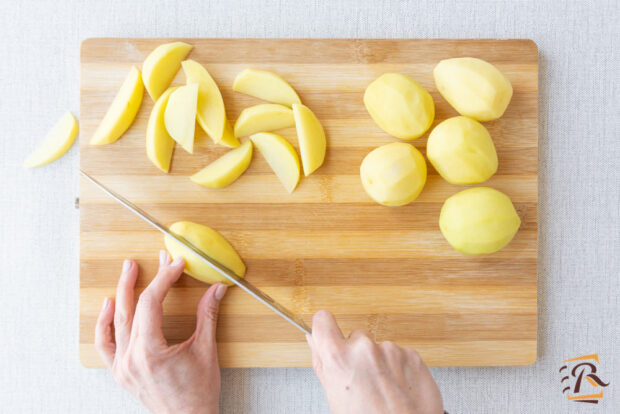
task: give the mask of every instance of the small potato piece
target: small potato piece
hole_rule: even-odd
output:
[[[370,152],[363,160],[360,170],[363,187],[370,197],[380,204],[388,206],[399,206],[407,204],[416,199],[425,185],[427,174],[426,164],[423,156],[413,145],[396,142],[381,146]]]
[[[481,121],[489,121],[497,119],[503,115],[512,97],[513,90],[510,82],[502,72],[490,63],[480,59],[469,57],[441,60],[433,70],[436,87],[444,98],[462,115]]]
[[[439,224],[442,233],[446,239],[457,251],[469,255],[479,255],[493,253],[505,247],[513,238],[520,226],[521,221],[509,197],[498,190],[487,187],[476,187],[467,189],[457,193],[447,199],[441,209]]]
[[[178,88],[172,87],[164,92],[157,100],[152,110],[147,124],[146,135],[146,148],[147,156],[154,165],[165,173],[169,172],[172,155],[174,150],[175,142],[169,134],[164,123],[164,113],[171,93]]]
[[[56,160],[61,157],[70,149],[74,142],[78,132],[78,124],[75,118],[70,112],[66,112],[51,129],[43,140],[24,162],[24,166],[28,168],[32,168],[41,166]]]
[[[323,127],[320,122],[311,110],[303,104],[292,104],[300,151],[303,170],[306,177],[311,174],[323,164],[325,157],[327,143]]]
[[[206,187],[213,188],[222,188],[228,186],[243,174],[250,164],[252,157],[252,142],[249,140],[243,144],[236,148],[228,152],[210,164],[200,171],[190,177],[191,181]]]
[[[170,136],[188,152],[193,154],[194,135],[195,131],[196,115],[199,86],[198,84],[192,84],[179,87],[171,93],[166,106],[164,114],[164,120],[165,126]]]
[[[368,112],[379,127],[391,135],[404,140],[410,140],[420,137],[429,129],[434,119],[435,109],[432,97],[420,84],[408,76],[397,73],[387,73],[382,75],[370,84],[367,88],[364,95],[364,103]]]
[[[216,231],[206,226],[191,222],[184,221],[174,223],[170,226],[170,230],[177,235],[181,236],[212,258],[228,268],[240,277],[244,277],[246,271],[246,267],[241,258],[230,243],[220,234]],[[203,262],[195,253],[185,247],[169,236],[165,236],[164,240],[166,248],[173,258],[182,257],[185,261],[185,273],[199,280],[209,284],[222,283],[230,285],[234,284],[211,267]]]
[[[123,83],[90,141],[90,145],[104,145],[112,143],[118,140],[132,124],[142,103],[144,87],[140,72],[135,66],[130,69],[130,71]]]
[[[154,102],[166,91],[181,66],[181,62],[191,50],[192,46],[183,42],[173,42],[160,45],[149,54],[143,63],[142,69],[144,85]]]
[[[435,127],[428,138],[427,147],[427,156],[430,162],[444,179],[453,184],[465,185],[484,182],[497,172],[498,165],[498,158],[493,142],[489,133],[483,125],[476,121],[464,116],[457,116],[444,121]]]
[[[287,140],[280,136],[272,133],[265,132],[252,135],[250,138],[256,147],[266,160],[287,191],[292,194],[298,183],[300,178],[300,163],[299,158],[295,149]]]
[[[234,130],[234,136],[239,137],[248,136],[260,132],[264,132],[291,127],[295,125],[295,121],[293,116],[293,112],[289,107],[278,104],[260,104],[243,109],[235,123]]]
[[[235,79],[233,85],[233,90],[242,93],[270,102],[285,105],[290,107],[293,103],[302,103],[296,92],[291,85],[278,75],[269,71],[248,68],[239,73]]]

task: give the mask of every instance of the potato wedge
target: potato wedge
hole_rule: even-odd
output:
[[[165,126],[164,117],[165,110],[171,93],[175,91],[178,87],[171,87],[162,94],[157,100],[151,112],[148,122],[146,132],[146,148],[147,156],[154,165],[165,173],[169,172],[171,160],[174,149],[175,143],[174,139],[170,136]]]
[[[326,140],[324,131],[320,122],[309,108],[302,104],[292,104],[296,129],[300,148],[300,152],[304,175],[308,176],[323,164],[326,151]]]
[[[41,166],[56,160],[64,155],[71,147],[75,141],[78,131],[78,124],[75,118],[70,112],[66,112],[57,122],[47,134],[43,140],[31,154],[27,158],[24,162],[24,167],[32,168]]]
[[[144,82],[146,88],[153,101],[156,101],[161,95],[170,85],[180,67],[181,63],[191,50],[193,46],[183,42],[174,42],[160,45],[149,54],[143,63],[142,69]]]
[[[270,166],[289,193],[293,192],[299,181],[300,177],[300,163],[299,158],[295,149],[287,140],[280,136],[272,133],[265,132],[252,135],[250,138],[258,150],[265,158]]]
[[[211,188],[222,188],[229,185],[240,177],[250,164],[252,157],[252,141],[250,139],[238,147],[228,152],[208,165],[200,171],[190,177],[191,181],[203,186]]]
[[[246,267],[241,258],[230,243],[218,232],[206,226],[191,222],[184,221],[174,223],[170,226],[170,230],[174,233],[181,236],[212,258],[231,270],[239,277],[244,277],[246,271]],[[173,258],[182,257],[185,261],[185,273],[199,280],[209,284],[220,283],[232,285],[230,281],[204,262],[193,252],[170,237],[165,235],[164,240],[166,248]]]
[[[139,109],[143,98],[144,88],[140,72],[134,65],[130,71],[123,83],[90,141],[90,145],[103,145],[112,143],[118,140],[132,124]]]
[[[198,94],[198,84],[192,84],[180,87],[171,93],[166,106],[164,114],[164,120],[165,126],[170,136],[184,148],[188,153],[193,153],[193,148],[196,118],[196,113]]]
[[[295,126],[295,121],[292,110],[284,105],[276,104],[260,104],[251,107],[245,108],[240,114],[235,123],[234,130],[234,136],[241,137],[251,135],[260,132],[265,132]]]
[[[273,72],[248,68],[239,73],[235,79],[233,85],[233,90],[242,93],[270,102],[285,105],[290,107],[293,103],[302,103],[294,88],[282,78]]]

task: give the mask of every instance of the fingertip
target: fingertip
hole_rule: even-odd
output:
[[[179,267],[183,269],[185,266],[185,261],[183,257],[179,256],[178,257],[173,260],[175,261],[172,261],[171,266],[178,268],[180,268]]]
[[[228,288],[228,286],[224,284],[220,283],[218,283],[216,289],[215,287],[215,291],[214,296],[217,301],[221,301],[226,293]]]

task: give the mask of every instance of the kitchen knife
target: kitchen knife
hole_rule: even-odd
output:
[[[311,335],[311,330],[302,319],[280,304],[245,279],[238,276],[232,271],[200,250],[183,237],[172,232],[165,226],[157,222],[154,218],[138,207],[123,197],[108,188],[82,170],[80,168],[80,172],[85,178],[111,197],[155,228],[164,234],[172,238],[190,250],[201,260],[211,267],[223,276],[272,310],[304,333]]]

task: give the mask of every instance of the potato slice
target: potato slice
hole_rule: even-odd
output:
[[[385,73],[371,83],[366,89],[363,100],[367,110],[378,126],[386,132],[398,138],[405,140],[410,140],[420,137],[429,129],[434,119],[435,111],[433,99],[429,93],[417,82],[408,76],[397,73]]]
[[[170,226],[170,230],[175,234],[181,236],[210,257],[214,259],[232,271],[240,277],[244,277],[246,271],[246,267],[241,258],[230,243],[220,234],[216,231],[206,226],[191,222],[184,221],[174,223]],[[197,279],[209,284],[220,283],[232,285],[230,281],[204,262],[193,252],[185,247],[169,236],[165,236],[164,241],[167,249],[173,258],[182,257],[185,261],[185,268],[184,272]]]
[[[497,119],[503,115],[512,97],[513,90],[510,82],[502,72],[490,63],[480,59],[469,57],[441,60],[433,70],[436,87],[444,98],[461,114],[479,121],[488,121]]]
[[[439,225],[442,233],[448,242],[459,252],[470,255],[490,254],[504,248],[512,239],[520,227],[521,221],[509,197],[501,192],[490,187],[478,187],[467,189],[457,193],[448,198],[442,207],[439,220]]]
[[[169,172],[170,164],[172,156],[174,150],[175,142],[168,132],[165,125],[164,118],[165,111],[170,95],[178,87],[171,87],[162,94],[156,102],[151,112],[148,122],[146,132],[146,148],[147,156],[152,163],[158,168],[164,172]]]
[[[235,135],[232,127],[229,120],[227,119],[224,126],[224,130],[222,138],[217,144],[231,148],[235,148],[242,144],[240,142]]]
[[[302,104],[292,104],[298,139],[299,140],[300,152],[304,175],[308,176],[323,164],[326,150],[326,140],[324,131],[320,122],[309,108]]]
[[[203,169],[190,177],[192,181],[203,186],[211,188],[222,188],[228,186],[243,174],[250,164],[252,157],[252,142],[249,140],[240,146],[230,151],[211,163]]]
[[[280,136],[272,133],[265,132],[252,135],[250,138],[258,150],[265,158],[270,166],[289,193],[293,192],[299,181],[300,177],[300,163],[298,155],[294,148],[287,140]]]
[[[31,154],[27,158],[24,163],[24,167],[31,168],[38,167],[56,160],[65,154],[71,147],[75,141],[78,131],[78,124],[75,118],[70,112],[66,112],[57,122],[47,134],[45,138]]]
[[[209,73],[202,65],[195,61],[191,60],[182,61],[183,70],[186,76],[186,84],[198,83],[199,87],[197,106],[197,120],[202,129],[209,135],[214,142],[218,144],[222,142],[226,123],[227,122],[224,102],[220,91],[217,85]],[[227,137],[229,146],[237,146],[241,144],[238,140],[231,140]]]
[[[428,138],[426,155],[430,162],[444,179],[453,184],[464,185],[480,183],[486,181],[498,170],[498,157],[491,137],[487,129],[480,123],[470,118],[463,116],[457,116],[443,121],[434,128]]]
[[[290,84],[289,84],[282,78],[273,72],[248,68],[239,73],[235,79],[233,85],[233,90],[242,93],[270,102],[290,106],[294,103],[301,103],[300,98]]]
[[[133,122],[142,102],[144,88],[140,72],[134,65],[130,71],[123,83],[90,141],[90,145],[103,145],[112,143],[118,140],[130,126]]]
[[[199,87],[197,83],[179,87],[169,97],[164,114],[164,120],[165,126],[170,136],[184,148],[188,153],[193,153],[193,148],[196,118],[196,112]]]
[[[143,63],[142,69],[143,73],[144,84],[153,101],[156,101],[161,95],[170,85],[180,67],[181,63],[191,50],[193,46],[183,42],[174,42],[161,45],[154,49],[147,57]]]
[[[289,108],[283,105],[277,104],[262,104],[246,108],[242,111],[235,123],[234,130],[234,135],[238,137],[247,136],[259,132],[265,132],[295,126],[295,120],[293,116],[293,111]]]
[[[361,165],[360,172],[362,183],[365,190],[370,197],[380,204],[388,206],[399,206],[407,204],[415,200],[421,192],[426,182],[427,174],[426,162],[420,151],[410,144],[398,142],[394,142],[377,148],[369,153],[364,159]]]

